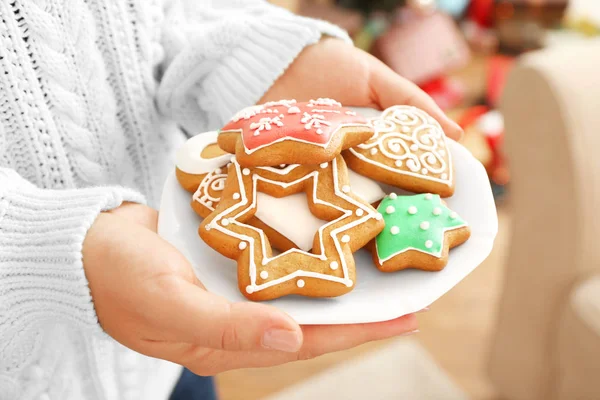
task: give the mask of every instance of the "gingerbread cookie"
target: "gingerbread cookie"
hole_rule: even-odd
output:
[[[294,100],[284,100],[247,108],[238,113],[219,133],[218,142],[220,147],[228,152],[236,154],[236,158],[242,167],[273,166],[281,164],[317,164],[330,161],[344,149],[363,143],[373,135],[373,128],[368,124],[366,119],[331,99],[319,99],[298,103]]]
[[[304,194],[298,193],[279,199],[264,193],[258,192],[257,197],[258,206],[254,217],[247,222],[251,225],[264,230],[272,245],[276,250],[285,251],[296,248],[307,251],[312,249],[314,233],[325,221],[319,219],[310,212]],[[227,168],[219,168],[205,175],[193,196],[192,207],[196,213],[205,218],[215,210],[220,200],[224,189],[227,176]],[[370,204],[374,204],[386,195],[377,183],[353,172],[348,170],[350,185],[354,194],[365,200]],[[278,168],[284,170],[288,165]]]
[[[190,192],[195,192],[205,176],[228,163],[233,156],[225,152],[217,146],[217,132],[213,131],[196,135],[186,141],[186,142],[178,152],[176,156],[176,176],[181,186],[186,190]]]
[[[223,166],[218,168],[217,168],[205,175],[204,175],[195,192],[192,199],[192,207],[201,217],[206,218],[209,214],[215,210],[219,203],[224,189],[227,176],[227,166]]]
[[[447,207],[438,195],[432,194],[422,194],[410,196],[399,196],[393,193],[381,201],[378,211],[382,214],[385,222],[385,229],[376,237],[372,251],[374,263],[381,271],[391,272],[409,268],[413,268],[430,271],[438,271],[444,268],[448,261],[449,249],[464,243],[470,236],[470,229],[465,221]]]
[[[353,170],[372,179],[416,193],[432,192],[448,198],[454,191],[454,179],[451,155],[447,147],[447,139],[439,123],[425,112],[412,106],[395,106],[385,110],[380,117],[369,120],[375,130],[375,134],[367,141],[348,150],[343,153],[348,166]]]
[[[241,166],[236,158],[230,165],[223,195],[216,209],[201,224],[199,234],[207,244],[228,258],[238,260],[238,283],[241,292],[250,300],[268,300],[291,294],[315,297],[332,297],[342,295],[352,290],[355,283],[355,268],[352,253],[365,245],[381,231],[384,225],[382,217],[374,208],[351,193],[346,167],[342,157],[338,155],[333,161],[314,165],[288,165],[281,167],[267,167],[249,168]],[[248,223],[255,215],[262,199],[258,193],[263,193],[273,197],[283,197],[302,193],[312,215],[325,222],[313,232],[311,251],[294,248],[277,255],[273,255],[270,242],[264,231]],[[317,227],[308,228],[288,223],[292,229],[302,230],[303,234]]]
[[[298,248],[309,251],[312,247],[312,240],[314,233],[324,222],[313,215],[308,208],[303,194],[296,194],[286,197],[284,203],[276,198],[263,193],[257,193],[257,202],[260,206],[256,210],[255,216],[249,220],[248,224],[263,230],[274,248],[280,251],[286,251],[293,248]],[[205,176],[193,196],[191,206],[198,215],[205,218],[216,209],[222,197],[227,176],[227,168],[218,168]]]

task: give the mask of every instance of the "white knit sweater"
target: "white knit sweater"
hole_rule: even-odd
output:
[[[344,32],[324,22],[297,17],[258,0],[190,0],[188,4],[142,0],[0,0],[0,400],[166,399],[180,371],[174,365],[149,359],[123,348],[100,330],[82,265],[81,246],[87,231],[100,211],[118,207],[124,201],[145,201],[156,207],[165,174],[173,168],[173,151],[185,138],[178,125],[193,133],[216,128],[239,109],[256,102],[305,46],[317,42],[323,33],[347,39]]]

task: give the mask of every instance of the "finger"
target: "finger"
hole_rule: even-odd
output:
[[[301,350],[295,353],[291,353],[276,351],[248,351],[234,352],[210,349],[183,343],[164,343],[154,344],[151,350],[152,356],[167,359],[185,366],[199,375],[212,375],[232,369],[264,367],[278,365],[292,361],[311,359],[324,354],[348,349],[368,342],[402,335],[415,331],[418,326],[415,315],[408,315],[390,321],[366,324],[319,326],[303,326],[305,340]]]
[[[141,225],[154,232],[157,232],[158,215],[158,211],[145,205],[135,203],[125,202],[119,207],[108,212]]]
[[[272,349],[287,352],[297,352],[302,344],[302,332],[298,324],[286,314],[271,306],[247,302],[231,303],[225,299],[202,289],[190,282],[179,280],[171,283],[169,278],[159,289],[163,293],[167,293],[155,308],[156,319],[167,333],[160,338],[168,341],[192,343],[200,347],[231,351]]]
[[[299,358],[304,359],[308,359],[328,353],[348,349],[367,342],[375,341],[397,336],[412,332],[418,329],[418,322],[415,314],[411,314],[388,321],[365,324],[340,325],[318,326],[303,326],[304,340],[304,344],[299,354]]]
[[[373,99],[382,109],[395,105],[411,105],[422,109],[428,113],[439,122],[447,136],[455,140],[459,140],[463,136],[463,131],[461,127],[447,116],[429,95],[413,83],[399,75],[378,60],[373,57],[370,79],[370,83]]]

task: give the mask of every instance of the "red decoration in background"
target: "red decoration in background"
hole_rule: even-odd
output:
[[[457,80],[445,77],[441,77],[420,85],[421,88],[433,98],[440,107],[444,110],[450,109],[461,104],[464,99],[465,93],[465,89],[463,84]]]
[[[508,183],[510,175],[507,166],[505,157],[502,150],[504,135],[504,126],[502,117],[498,111],[493,110],[486,106],[474,106],[465,111],[457,123],[469,134],[478,134],[483,136],[492,154],[492,158],[486,167],[491,180],[498,185],[504,185]]]
[[[481,116],[485,114],[490,110],[489,107],[481,105],[483,106],[475,106],[470,108],[465,111],[457,122],[463,130],[467,130],[467,128],[473,125]]]
[[[494,56],[489,60],[488,71],[487,100],[492,107],[497,107],[501,97],[506,81],[508,74],[511,70],[514,64],[515,60],[513,57],[503,56]]]
[[[491,28],[494,23],[493,13],[494,15],[494,0],[471,0],[471,4],[468,10],[467,14],[467,18],[477,23],[480,27]]]

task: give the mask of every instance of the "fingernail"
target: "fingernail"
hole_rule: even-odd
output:
[[[422,313],[426,312],[430,310],[430,307],[428,306],[424,308],[419,311],[415,312],[418,313]]]
[[[272,329],[265,332],[262,338],[262,345],[266,348],[287,352],[294,352],[298,351],[301,345],[301,338],[298,332],[294,331],[278,329]]]
[[[411,331],[403,333],[404,334],[398,335],[401,336],[409,336],[420,332],[420,330],[418,329]]]

